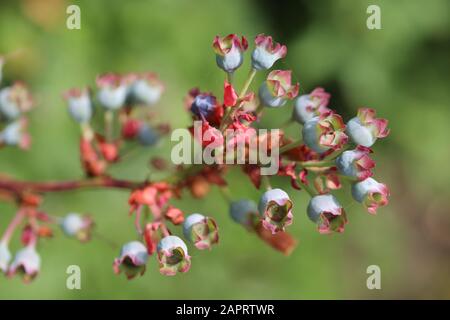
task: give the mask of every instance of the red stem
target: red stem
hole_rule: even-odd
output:
[[[17,227],[19,226],[22,221],[24,217],[24,213],[23,209],[20,209],[15,215],[13,219],[11,221],[9,225],[5,231],[1,239],[1,242],[4,242],[9,243],[10,240],[12,235]]]
[[[58,181],[41,182],[23,181],[4,179],[0,178],[0,191],[5,191],[13,194],[19,196],[25,192],[45,193],[67,191],[85,188],[109,188],[128,189],[132,190],[144,185],[144,182],[137,182],[133,181],[116,179],[111,177],[99,177],[95,178],[80,180]]]

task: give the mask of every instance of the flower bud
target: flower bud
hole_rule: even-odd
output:
[[[375,118],[376,113],[375,110],[367,108],[360,108],[358,111],[357,117],[351,119],[347,124],[347,128],[346,132],[354,143],[361,145],[365,147],[371,147],[375,142],[378,138],[382,138],[386,137],[389,133],[389,128],[387,130],[388,120],[384,119]]]
[[[218,232],[218,228],[216,223],[214,219],[202,215],[197,213],[195,213],[188,216],[185,221],[183,225],[183,233],[186,239],[194,244],[197,248],[201,250],[206,249],[210,249],[213,244],[217,244],[219,240]]]
[[[66,92],[63,97],[67,102],[68,106],[68,110],[72,118],[76,121],[80,123],[85,123],[89,122],[92,117],[93,112],[93,108],[90,96],[89,89],[85,88],[81,89],[75,88]]]
[[[280,189],[272,189],[265,192],[260,199],[258,207],[260,215],[262,219],[262,223],[263,227],[270,231],[274,234],[280,231],[284,231],[286,226],[289,226],[292,222],[293,216],[291,211],[293,204],[286,192]]]
[[[121,132],[123,138],[127,140],[135,139],[137,135],[138,135],[140,126],[141,126],[141,122],[138,120],[129,118],[123,124]]]
[[[0,115],[2,115],[9,120],[13,120],[19,117],[23,113],[29,111],[32,107],[33,103],[31,95],[26,86],[23,83],[17,82],[10,87],[6,87],[0,90]]]
[[[148,72],[137,76],[137,79],[133,83],[130,88],[130,94],[133,99],[148,106],[152,106],[158,102],[164,90],[164,86],[159,80],[156,74]]]
[[[155,145],[158,141],[159,139],[159,135],[153,128],[146,124],[143,124],[139,126],[138,139],[141,144],[145,146],[151,146]]]
[[[314,151],[318,153],[323,153],[332,149],[337,149],[347,142],[348,138],[344,132],[345,128],[345,125],[340,115],[330,112],[313,118],[309,120],[304,124],[302,132],[303,134],[303,139],[306,145]]]
[[[191,263],[190,257],[185,243],[179,237],[170,235],[172,236],[167,236],[161,239],[157,246],[159,265],[160,269],[160,273],[164,275],[171,276],[176,275],[177,272],[186,272],[190,269]]]
[[[41,260],[39,255],[36,251],[34,245],[28,245],[17,252],[12,263],[11,264],[8,271],[8,276],[12,277],[17,273],[19,273],[23,279],[24,282],[29,282],[35,278],[39,272],[40,268]]]
[[[319,116],[324,113],[331,111],[327,106],[329,101],[330,95],[329,93],[325,92],[323,88],[318,87],[309,94],[301,95],[300,97],[296,98],[293,111],[293,119],[299,123],[303,124],[314,117]]]
[[[386,185],[378,182],[372,178],[368,178],[363,181],[356,183],[352,185],[352,195],[355,200],[363,204],[370,214],[376,214],[377,208],[388,204],[389,189]]]
[[[318,231],[322,234],[327,234],[333,231],[338,232],[344,232],[344,227],[347,222],[346,214],[345,211],[334,196],[330,194],[324,194],[315,196],[311,199],[308,205],[307,210],[308,217],[314,222],[318,224]]]
[[[90,239],[93,225],[92,219],[88,216],[82,216],[76,213],[70,213],[63,218],[60,225],[63,231],[67,236],[71,237],[75,237],[79,240],[84,242]]]
[[[122,107],[126,100],[128,92],[128,86],[125,80],[119,75],[110,73],[104,75],[98,76],[96,81],[99,88],[97,97],[101,105],[106,109],[112,110],[116,110]]]
[[[193,114],[200,118],[206,118],[211,115],[214,111],[217,105],[216,97],[212,95],[208,94],[200,94],[195,97],[190,109]]]
[[[252,67],[257,70],[270,69],[277,60],[286,56],[287,52],[287,47],[278,43],[274,43],[271,36],[266,36],[263,34],[259,34],[255,39],[255,44],[256,46],[252,54]]]
[[[238,36],[234,34],[230,34],[229,36],[223,37],[216,36],[213,42],[213,47],[216,54],[216,62],[218,66],[226,72],[230,73],[237,69],[242,64],[243,60],[243,52],[248,48],[248,43],[245,37],[240,40]]]
[[[244,200],[235,201],[231,203],[229,211],[231,217],[235,222],[240,224],[246,227],[250,227],[253,226],[256,217],[260,216],[258,210],[256,203],[251,200],[242,199]]]
[[[27,121],[24,119],[20,119],[7,125],[0,133],[0,144],[5,144],[11,146],[17,146],[23,149],[27,149],[30,144],[30,137],[26,130],[27,125]]]
[[[283,106],[287,101],[287,99],[291,100],[297,96],[299,88],[299,84],[291,85],[291,71],[273,70],[275,71],[270,72],[268,76],[266,81],[262,84],[259,90],[259,97],[261,101],[265,106],[274,108]]]
[[[138,274],[142,275],[145,273],[148,256],[147,249],[144,244],[138,241],[131,241],[122,246],[119,257],[114,260],[113,267],[115,273],[119,275],[122,270],[129,280],[133,278]]]
[[[338,169],[341,174],[352,178],[356,178],[360,181],[364,180],[369,177],[373,175],[371,169],[375,167],[375,163],[368,155],[371,151],[370,149],[360,146],[359,145],[356,149],[343,152],[336,160],[336,165]]]
[[[12,257],[8,247],[8,244],[4,241],[0,241],[0,271],[6,273],[8,269],[8,265],[11,260]]]

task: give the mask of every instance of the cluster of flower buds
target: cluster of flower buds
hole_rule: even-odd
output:
[[[61,218],[52,215],[39,209],[43,198],[35,194],[28,193],[22,194],[18,201],[18,209],[16,213],[0,239],[0,271],[9,277],[20,276],[25,283],[27,283],[34,279],[40,272],[41,262],[40,256],[37,251],[37,247],[40,239],[54,237],[53,227],[58,225],[67,236],[76,238],[82,242],[88,241],[91,236],[93,226],[94,226],[92,218],[88,215],[82,215],[75,213],[70,213]],[[14,256],[11,253],[9,247],[13,235],[16,231],[20,232],[20,240],[23,247],[16,252]]]
[[[70,116],[81,126],[80,159],[86,175],[84,180],[47,184],[20,182],[0,178],[0,196],[18,200],[19,209],[0,241],[0,269],[10,276],[21,272],[27,282],[39,272],[40,259],[35,249],[39,238],[52,236],[51,223],[58,223],[66,235],[85,242],[91,238],[93,223],[91,216],[72,213],[63,218],[56,218],[39,210],[41,193],[88,187],[115,187],[130,190],[129,205],[137,237],[123,245],[113,264],[115,274],[124,273],[128,279],[144,274],[149,257],[155,254],[161,274],[171,276],[189,271],[192,259],[188,252],[188,244],[200,250],[210,249],[219,242],[218,227],[213,217],[197,213],[186,215],[173,200],[182,198],[187,190],[193,198],[204,198],[214,186],[219,189],[228,205],[231,219],[256,235],[268,245],[286,255],[290,254],[297,244],[296,239],[285,230],[294,222],[296,211],[291,195],[303,189],[311,196],[305,213],[321,233],[343,232],[348,220],[346,211],[333,192],[349,182],[352,196],[372,214],[388,203],[389,189],[372,178],[375,163],[370,156],[375,141],[388,135],[387,120],[376,118],[374,109],[360,108],[357,115],[346,123],[338,113],[328,107],[331,95],[322,88],[317,88],[308,94],[298,96],[299,84],[293,83],[291,70],[271,70],[278,60],[287,56],[287,46],[274,42],[273,38],[262,34],[255,37],[249,75],[238,92],[233,74],[243,65],[245,51],[250,47],[246,38],[232,34],[225,37],[215,37],[212,45],[218,67],[225,72],[223,94],[219,97],[194,87],[183,100],[192,120],[186,131],[197,143],[199,154],[212,156],[208,161],[170,165],[161,157],[153,158],[150,162],[153,168],[169,174],[163,179],[136,182],[116,179],[107,173],[109,166],[123,159],[128,144],[133,143],[144,146],[155,146],[163,134],[170,132],[168,124],[154,124],[156,110],[150,107],[159,101],[164,88],[157,76],[151,73],[119,75],[110,73],[97,77],[98,89],[95,96],[89,88],[71,89],[64,94]],[[2,118],[16,125],[15,129],[4,129],[0,135],[0,145],[15,141],[20,144],[23,125],[21,115],[31,107],[28,91],[20,83],[0,90],[0,112]],[[260,119],[264,116],[265,108],[288,108],[292,100],[292,115],[289,124],[299,125],[297,137],[289,138],[281,128],[269,133],[266,129],[260,130]],[[227,172],[237,167],[246,175],[257,189],[262,189],[259,203],[250,199],[234,200],[228,189]],[[8,247],[12,234],[23,223],[22,248],[13,259]],[[279,187],[272,187],[272,176],[288,177],[292,189],[288,192]],[[253,92],[252,83],[257,73],[264,73],[264,80]],[[185,240],[171,232],[173,227],[180,227],[179,233]]]
[[[250,89],[250,85],[256,73],[271,69],[277,60],[285,57],[287,52],[286,46],[274,42],[272,38],[264,35],[258,35],[255,39],[255,47],[251,56],[251,70],[248,78],[239,94],[235,90],[231,75],[242,65],[248,45],[246,38],[232,34],[225,37],[216,37],[213,43],[217,65],[227,73],[224,85],[223,104],[211,93],[203,93],[196,89],[190,91],[186,102],[194,121],[202,121],[203,134],[208,133],[214,138],[201,144],[206,148],[210,142],[225,142],[225,153],[235,147],[239,142],[244,143],[247,156],[253,150],[249,136],[256,135],[256,140],[260,141],[268,137],[257,133],[252,124],[263,116],[263,107],[275,108],[286,107],[288,100],[293,100],[293,111],[290,123],[295,122],[302,127],[297,138],[291,139],[280,133],[282,143],[277,160],[279,164],[277,175],[290,177],[292,188],[296,190],[304,189],[310,194],[311,199],[307,207],[307,215],[318,227],[319,233],[343,232],[347,219],[346,213],[336,196],[332,194],[333,190],[342,188],[344,180],[350,182],[353,198],[364,205],[370,214],[376,213],[377,208],[388,203],[389,189],[383,184],[378,182],[372,178],[375,163],[369,155],[373,152],[370,148],[378,138],[383,138],[388,135],[387,120],[376,118],[374,109],[360,108],[356,117],[345,123],[341,116],[328,107],[331,95],[322,88],[316,88],[310,93],[297,97],[300,85],[292,83],[292,74],[290,70],[273,70],[268,72],[266,79],[259,87],[258,94],[254,94]],[[266,180],[267,191],[262,194],[258,207],[252,200],[230,201],[230,218],[248,229],[254,231],[275,248],[283,248],[287,253],[292,249],[277,245],[280,232],[283,240],[295,245],[286,235],[285,228],[293,223],[293,202],[284,190],[270,187],[270,176],[262,177],[260,173],[262,165],[245,163],[242,168],[257,188],[261,188],[262,180]],[[228,133],[228,129],[240,129],[240,135]],[[266,230],[273,237],[261,236],[261,230]],[[272,152],[275,145],[272,137],[271,144]]]
[[[125,144],[137,143],[143,146],[154,146],[163,135],[169,132],[166,124],[154,122],[155,116],[152,108],[160,99],[165,88],[158,78],[156,74],[148,72],[140,74],[135,73],[123,75],[110,73],[98,76],[96,80],[98,89],[95,96],[90,88],[73,88],[64,93],[63,97],[67,102],[69,114],[79,124],[82,131],[82,136],[80,140],[80,150],[83,167],[87,176],[100,176],[105,175],[109,165],[119,161],[125,150],[131,148]],[[102,112],[104,117],[94,117],[98,111]]]
[[[129,197],[130,213],[135,215],[135,229],[142,241],[131,241],[122,246],[119,257],[114,260],[113,268],[117,274],[123,271],[129,280],[139,274],[143,275],[148,258],[156,252],[159,263],[159,269],[161,274],[172,276],[180,272],[187,272],[191,266],[191,262],[186,243],[179,237],[172,234],[168,226],[170,222],[173,226],[182,225],[182,229],[185,239],[200,250],[211,249],[212,245],[217,244],[219,239],[217,225],[214,219],[198,213],[191,214],[185,218],[182,211],[170,204],[170,200],[182,190],[164,182],[147,183],[146,185],[133,191]],[[143,216],[143,212],[150,213],[153,219],[147,220],[148,213]]]
[[[27,87],[24,83],[17,81],[9,85],[3,86],[3,68],[5,59],[0,56],[0,138],[0,148],[3,146],[16,146],[24,149],[28,149],[31,143],[30,136],[27,131],[27,125],[28,121],[25,114],[33,108],[33,99]]]

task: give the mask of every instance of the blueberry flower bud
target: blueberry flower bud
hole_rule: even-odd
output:
[[[324,113],[331,111],[327,106],[329,101],[330,95],[329,93],[325,92],[323,88],[318,87],[309,94],[301,95],[300,97],[296,98],[293,111],[293,119],[299,123],[303,124],[314,117],[319,116]]]
[[[238,223],[246,227],[250,227],[254,224],[255,218],[259,216],[258,208],[255,202],[250,200],[244,200],[235,201],[231,203],[230,208],[230,215],[233,220]]]
[[[138,139],[141,144],[145,146],[151,146],[155,145],[158,141],[159,139],[159,135],[157,131],[156,131],[151,127],[147,124],[141,124],[139,128],[138,135]]]
[[[138,274],[142,275],[145,273],[148,256],[147,249],[144,244],[138,241],[131,241],[122,246],[119,257],[114,260],[113,267],[115,273],[119,275],[122,270],[129,280],[133,278]]]
[[[299,84],[291,85],[291,71],[273,70],[275,71],[270,72],[268,76],[266,81],[262,84],[259,90],[259,97],[262,104],[268,107],[280,107],[284,105],[287,101],[287,99],[291,100],[297,96],[299,88]]]
[[[32,98],[30,93],[27,88],[23,83],[17,82],[10,87],[6,87],[0,90],[0,115],[4,116],[6,119],[11,120],[18,118],[21,114],[28,111],[32,108],[33,104]]]
[[[30,245],[25,247],[17,252],[12,263],[11,264],[8,271],[8,276],[12,277],[17,273],[19,273],[23,279],[24,282],[29,282],[35,278],[39,272],[40,268],[41,260],[39,255],[36,251],[34,245]]]
[[[240,40],[238,36],[234,34],[230,34],[229,36],[223,37],[216,36],[213,42],[213,47],[216,54],[216,62],[218,66],[226,72],[230,73],[237,69],[242,64],[243,60],[243,52],[248,48],[248,43],[245,37]]]
[[[259,212],[262,219],[262,224],[264,228],[270,231],[274,234],[280,231],[284,231],[286,226],[289,226],[292,222],[293,216],[291,211],[293,204],[286,192],[280,189],[273,189],[265,192],[260,199],[258,207]]]
[[[164,275],[171,276],[176,275],[177,272],[186,272],[190,269],[191,263],[190,257],[185,243],[179,237],[175,236],[167,236],[160,240],[157,247],[159,264],[160,269],[160,273]]]
[[[211,115],[214,111],[217,105],[217,102],[216,97],[209,94],[198,94],[194,99],[191,105],[190,109],[193,114],[200,118],[206,118]]]
[[[3,144],[11,146],[18,146],[24,149],[28,148],[30,141],[30,136],[26,131],[27,121],[24,119],[20,119],[7,125],[0,133],[0,145]]]
[[[382,138],[386,137],[389,133],[389,128],[387,130],[388,120],[384,119],[375,118],[376,113],[375,110],[367,108],[360,108],[358,111],[357,117],[351,119],[347,124],[347,128],[346,132],[354,143],[361,145],[365,147],[371,147],[375,142],[378,138]]]
[[[77,87],[66,92],[63,97],[67,101],[69,113],[74,120],[80,123],[85,123],[89,122],[92,117],[93,112],[93,108],[88,88],[78,89]]]
[[[92,219],[88,216],[82,216],[76,213],[70,213],[63,218],[60,225],[63,231],[66,235],[70,237],[74,237],[81,241],[85,241],[89,240],[91,236],[91,232],[93,225]]]
[[[343,152],[336,160],[336,165],[340,173],[348,177],[355,178],[361,181],[373,175],[371,169],[375,167],[375,163],[368,155],[371,151],[370,149],[360,146],[359,145],[356,149]]]
[[[323,153],[331,149],[337,149],[347,142],[348,138],[344,132],[345,128],[345,125],[342,119],[339,115],[332,112],[328,112],[310,119],[304,124],[302,132],[304,141],[307,146],[316,152]]]
[[[96,81],[99,88],[98,95],[97,97],[101,105],[106,109],[112,110],[116,110],[123,107],[127,97],[128,91],[128,87],[127,83],[124,78],[119,75],[109,73],[104,75],[98,76]]]
[[[365,206],[369,213],[376,214],[377,208],[388,204],[389,190],[386,185],[378,182],[372,178],[368,178],[363,181],[356,183],[352,185],[352,195],[355,200],[361,203]]]
[[[159,80],[156,74],[152,73],[145,73],[143,74],[137,75],[137,79],[133,83],[130,88],[130,94],[133,100],[146,105],[151,106],[155,104],[159,101],[162,94],[164,90],[164,86]]]
[[[8,269],[8,265],[12,257],[8,247],[8,244],[4,241],[0,241],[0,271],[6,273]]]
[[[274,43],[271,36],[266,36],[263,34],[259,34],[255,39],[255,44],[256,46],[252,54],[252,67],[257,70],[270,69],[277,60],[285,57],[287,53],[287,47],[278,43]]]
[[[183,225],[183,233],[186,239],[193,243],[197,248],[201,250],[206,249],[210,249],[213,244],[217,244],[219,239],[217,225],[214,219],[202,215],[197,213],[195,213],[188,216],[185,221]]]
[[[333,231],[338,232],[344,232],[344,227],[347,222],[346,214],[345,211],[334,196],[330,194],[324,194],[315,196],[311,199],[308,205],[307,210],[308,217],[314,222],[318,224],[318,231],[322,234],[327,234]]]

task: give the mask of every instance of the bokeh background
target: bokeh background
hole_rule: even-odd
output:
[[[33,137],[33,148],[28,152],[7,148],[0,152],[0,171],[20,179],[47,180],[79,178],[82,174],[78,160],[78,127],[69,119],[60,93],[73,86],[93,85],[96,74],[108,71],[126,72],[152,70],[159,73],[168,88],[159,106],[162,119],[169,120],[174,128],[186,126],[190,119],[183,109],[182,98],[194,85],[221,95],[224,73],[216,67],[211,43],[214,36],[237,32],[252,40],[257,33],[271,34],[277,40],[288,45],[288,57],[276,67],[292,70],[304,93],[320,85],[333,94],[330,106],[349,119],[361,105],[377,108],[379,116],[390,120],[391,135],[375,145],[376,177],[390,186],[392,194],[389,206],[380,210],[378,216],[371,216],[348,197],[349,192],[337,193],[349,213],[350,222],[344,234],[321,236],[306,217],[305,210],[308,198],[304,193],[291,190],[290,194],[295,203],[295,220],[289,231],[301,240],[299,246],[290,257],[285,257],[267,247],[257,238],[229,220],[226,203],[215,188],[203,201],[186,196],[179,206],[187,212],[201,212],[216,217],[221,230],[221,243],[210,252],[201,252],[192,248],[193,263],[190,273],[165,278],[158,273],[156,260],[152,258],[143,277],[130,282],[112,273],[111,263],[119,251],[100,239],[82,245],[57,231],[54,239],[41,241],[39,248],[42,258],[42,273],[31,285],[25,285],[18,279],[0,278],[0,298],[115,299],[221,299],[450,298],[450,234],[449,171],[450,149],[448,134],[450,86],[450,2],[446,0],[362,1],[295,1],[283,3],[269,0],[237,1],[202,0],[146,1],[91,0],[87,1],[44,0],[0,1],[0,54],[14,53],[5,68],[5,83],[20,79],[29,83],[38,105],[31,115],[30,127]],[[71,211],[92,213],[96,219],[98,233],[118,244],[135,238],[132,222],[127,215],[127,191],[86,190],[46,196],[43,209],[58,216]],[[112,171],[117,177],[145,178],[149,171],[147,161],[154,154],[170,157],[170,146],[166,144],[158,148],[143,150]],[[259,193],[239,171],[231,171],[229,177],[233,197],[258,199]],[[80,265],[82,272],[82,290],[66,290],[66,267],[72,264]],[[374,264],[381,267],[383,289],[370,291],[366,287],[366,267]],[[382,29],[370,31],[366,26],[366,9],[372,3],[381,7]],[[67,30],[66,25],[66,6],[77,3],[81,9],[81,30]],[[270,111],[264,125],[276,127],[288,118],[292,108],[290,104],[281,111]],[[13,206],[1,203],[0,208],[0,229],[4,229],[14,211]],[[239,71],[236,81],[241,84],[247,73],[249,56],[247,52],[246,62]],[[298,127],[293,126],[287,131],[295,137]],[[276,180],[275,185],[288,187],[286,181]],[[261,82],[264,75],[259,73],[255,83]]]

